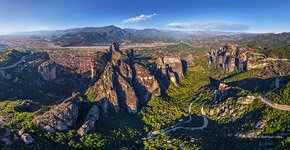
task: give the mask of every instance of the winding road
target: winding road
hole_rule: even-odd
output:
[[[263,102],[267,105],[273,108],[286,111],[290,111],[290,106],[286,105],[283,105],[275,103],[266,98],[265,95],[263,95],[259,97],[262,101]]]
[[[24,56],[21,58],[22,59],[18,61],[12,65],[4,67],[2,67],[1,66],[0,71],[2,70],[4,70],[8,69],[13,68],[22,63],[26,62],[25,59],[26,58],[31,54],[29,54]]]
[[[203,122],[204,122],[202,126],[198,127],[187,127],[179,126],[182,124],[189,123],[192,119],[191,111],[193,102],[191,102],[189,106],[188,113],[189,119],[186,121],[175,124],[171,126],[160,131],[160,130],[155,131],[148,133],[147,138],[150,139],[155,139],[160,137],[162,133],[163,134],[168,134],[170,132],[175,131],[180,129],[189,130],[204,130],[202,129],[207,128],[208,124],[208,120],[206,116],[206,114],[204,110],[204,106],[202,106],[201,111],[203,118]]]
[[[286,105],[279,104],[275,103],[272,101],[271,101],[266,97],[267,93],[264,94],[259,97],[262,102],[271,107],[277,109],[286,111],[290,111],[290,106]],[[280,86],[279,82],[279,78],[278,76],[275,80],[275,88],[272,90],[275,90],[279,88]],[[269,90],[268,94],[270,92]]]

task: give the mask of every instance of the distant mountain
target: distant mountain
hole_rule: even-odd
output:
[[[284,32],[286,33],[281,33],[277,34],[273,33],[259,34],[249,34],[241,35],[242,39],[238,41],[237,42],[241,44],[247,44],[258,45],[266,47],[274,47],[274,48],[286,46],[290,46],[290,32]]]
[[[173,42],[177,40],[177,39],[173,34],[168,31],[163,31],[155,29],[150,28],[146,29],[133,29],[127,28],[123,30],[125,30],[133,35],[132,42],[154,42],[158,41],[169,42]]]
[[[236,32],[227,32],[215,31],[207,30],[205,31],[197,31],[190,33],[191,35],[195,36],[206,37],[210,37],[222,35],[235,35],[240,34],[244,34],[246,33]]]
[[[70,29],[62,31],[58,31],[58,34],[55,35],[51,37],[52,41],[57,45],[64,46],[68,46],[89,45],[93,45],[106,44],[114,42],[161,42],[159,41],[166,42],[174,42],[178,39],[168,32],[155,29],[141,29],[143,30],[135,29],[123,29],[110,25],[112,26],[98,27],[92,27],[80,28]]]
[[[103,27],[94,27],[80,28],[65,30],[67,31],[64,31],[69,33],[59,36],[54,36],[53,35],[52,40],[56,45],[65,46],[72,46],[87,45],[91,45],[106,44],[114,42],[122,42],[130,40],[132,36],[130,33],[120,28],[113,26],[107,26]]]
[[[143,36],[166,36],[166,33],[159,30],[150,28],[146,29],[139,29],[125,28],[124,30],[131,33],[131,34]]]
[[[32,36],[43,36],[47,39],[58,45],[65,46],[90,45],[108,44],[114,42],[171,42],[186,41],[198,47],[202,47],[215,48],[228,43],[246,44],[259,45],[265,47],[274,47],[274,48],[287,46],[290,45],[290,33],[282,33],[278,34],[270,33],[257,34],[253,33],[228,32],[214,31],[206,30],[208,31],[184,31],[162,30],[154,29],[150,28],[146,29],[136,29],[128,28],[122,29],[118,27],[112,25],[110,26],[98,27],[94,27],[74,28],[65,30],[45,31],[26,32],[18,33],[18,35]]]

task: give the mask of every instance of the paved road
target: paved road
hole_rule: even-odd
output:
[[[198,127],[187,127],[179,126],[182,124],[189,123],[192,119],[191,111],[193,102],[191,103],[190,103],[188,111],[189,119],[186,121],[175,124],[171,126],[160,131],[158,131],[150,132],[147,136],[148,139],[155,139],[160,137],[162,133],[163,134],[167,134],[167,133],[181,129],[188,130],[204,130],[202,129],[207,128],[208,124],[208,118],[207,120],[206,114],[204,110],[204,106],[202,106],[201,111],[203,118],[203,122],[204,122],[202,126]]]
[[[267,58],[263,60],[260,61],[268,61],[266,60],[275,61],[290,61],[290,59],[279,59],[271,58]]]
[[[0,71],[3,70],[13,68],[20,64],[25,62],[25,58],[26,58],[30,55],[26,55],[22,57],[21,60],[18,61],[12,65],[4,67],[2,67],[1,66]]]
[[[263,102],[267,105],[273,108],[286,111],[290,111],[290,106],[286,105],[283,105],[275,103],[272,101],[271,101],[266,97],[267,93],[264,94],[259,97],[262,101]],[[278,89],[280,86],[279,82],[279,78],[278,76],[275,80],[275,86],[274,90]]]
[[[271,101],[267,98],[266,99],[265,95],[263,95],[259,97],[262,101],[263,102],[267,105],[273,108],[286,111],[290,111],[290,106],[286,105],[277,104]]]
[[[204,111],[204,105],[201,109],[202,117],[203,115],[203,120],[204,124],[202,126],[198,127],[183,127],[181,126],[166,130],[163,132],[166,134],[172,131],[175,131],[181,129],[190,130],[194,131],[192,130],[204,130],[202,129],[207,128],[208,124],[208,120],[206,116],[206,113]],[[188,121],[182,123],[188,123],[190,122],[192,117],[191,118],[191,114],[190,117]]]

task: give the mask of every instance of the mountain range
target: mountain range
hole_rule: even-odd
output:
[[[216,43],[222,43],[226,44],[230,43],[245,44],[256,44],[265,47],[289,46],[290,42],[290,33],[281,33],[277,34],[273,33],[251,33],[231,32],[209,31],[211,30],[201,31],[183,31],[161,30],[151,28],[143,29],[137,29],[127,28],[123,29],[112,25],[109,26],[95,27],[73,28],[64,30],[44,31],[23,32],[10,35],[5,37],[13,36],[17,36],[44,37],[55,44],[61,46],[86,46],[108,44],[114,42],[142,43],[159,42],[163,42],[168,43],[184,41],[184,40],[193,45],[198,47],[206,45],[209,47],[217,47]]]

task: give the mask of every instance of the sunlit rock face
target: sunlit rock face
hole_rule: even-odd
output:
[[[63,131],[69,129],[76,121],[78,117],[78,97],[76,96],[72,96],[57,106],[48,111],[42,115],[37,117],[33,120],[33,123],[37,125],[42,128],[42,129],[53,133],[57,131]]]
[[[137,112],[138,100],[133,87],[132,82],[133,74],[130,59],[126,54],[119,49],[119,43],[113,43],[109,50],[107,54],[109,57],[109,61],[99,79],[92,88],[96,96],[95,101],[101,101],[108,100],[109,104],[114,108],[115,112],[119,112],[120,106],[126,108],[130,112]],[[107,110],[102,110],[105,112],[110,112]],[[111,107],[107,107],[108,110]]]
[[[126,110],[131,113],[136,113],[138,110],[138,106],[140,103],[147,104],[153,96],[160,96],[163,91],[167,91],[171,81],[172,83],[177,85],[183,79],[184,75],[184,70],[183,66],[182,61],[179,57],[169,56],[159,58],[151,62],[153,67],[148,67],[147,64],[143,64],[135,61],[134,50],[129,50],[125,51],[120,50],[120,45],[117,43],[113,43],[107,53],[106,53],[108,61],[104,69],[99,78],[90,89],[94,95],[94,100],[98,102],[99,105],[103,105],[102,110],[103,114],[107,115],[111,107],[115,112],[119,112],[122,108]]]
[[[216,51],[212,51],[209,53],[210,57],[209,63],[214,64],[216,68],[221,68],[222,70],[226,72],[230,72],[234,71],[235,67],[239,70],[241,71],[245,71],[248,70],[248,65],[249,59],[251,56],[251,52],[246,49],[245,47],[234,45],[227,45],[223,47]]]
[[[95,100],[98,101],[104,100],[108,100],[110,103],[114,108],[115,112],[119,112],[119,107],[117,95],[117,90],[115,84],[116,77],[115,72],[113,66],[111,62],[109,62],[106,66],[104,71],[100,77],[100,79],[96,82],[92,88],[94,93],[96,96]],[[108,110],[102,110],[106,112],[105,114],[107,114]],[[108,107],[104,108],[106,109],[110,108]]]
[[[142,101],[146,103],[147,102],[153,97],[151,96],[160,96],[161,94],[161,89],[157,80],[155,76],[151,74],[149,70],[145,67],[139,64],[134,64],[134,67],[136,71],[136,75],[134,85],[135,88],[137,93]]]
[[[184,71],[182,61],[180,57],[176,56],[164,56],[166,57],[161,57],[156,60],[157,70],[156,69],[157,75],[164,85],[168,88],[171,81],[174,85],[178,85],[184,77]]]

